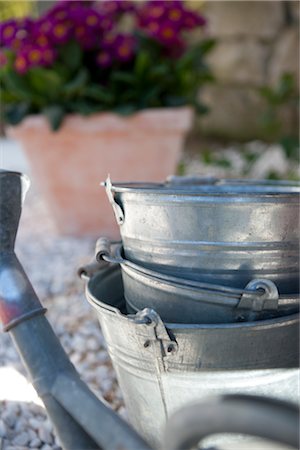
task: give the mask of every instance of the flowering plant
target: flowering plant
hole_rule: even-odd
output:
[[[28,114],[42,113],[47,116],[54,130],[58,129],[65,114],[74,112],[84,114],[110,110],[123,114],[128,114],[140,109],[155,107],[180,106],[186,104],[195,105],[199,86],[212,77],[203,60],[203,55],[213,46],[213,40],[206,39],[194,46],[187,45],[188,33],[198,27],[203,27],[206,21],[200,14],[187,8],[182,1],[149,1],[145,2],[113,1],[64,1],[56,2],[52,8],[37,19],[8,20],[0,24],[0,78],[4,120],[12,124],[17,124]]]

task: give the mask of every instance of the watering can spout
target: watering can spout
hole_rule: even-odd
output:
[[[8,171],[0,169],[0,252],[13,252],[14,250],[15,241],[21,214],[22,205],[31,182],[27,176],[18,172]]]
[[[36,315],[43,314],[45,310],[40,303],[14,251],[15,242],[19,224],[23,202],[30,185],[30,181],[28,177],[18,172],[0,170],[0,323],[5,331],[9,330],[13,327],[25,320]]]

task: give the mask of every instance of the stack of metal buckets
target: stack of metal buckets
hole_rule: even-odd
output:
[[[228,180],[174,177],[164,184],[134,183],[112,184],[109,179],[104,183],[120,229],[122,243],[114,244],[103,238],[98,241],[97,260],[108,262],[101,271],[88,274],[87,297],[96,309],[125,400],[131,422],[152,444],[159,445],[161,431],[168,416],[181,406],[212,394],[243,393],[263,395],[298,402],[299,310],[299,203],[300,185],[296,183],[247,180]]]

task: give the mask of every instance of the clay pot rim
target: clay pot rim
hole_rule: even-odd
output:
[[[137,130],[152,130],[158,131],[173,130],[179,133],[190,130],[194,116],[194,109],[190,106],[181,106],[183,107],[150,108],[138,111],[129,116],[123,116],[113,112],[104,112],[96,113],[86,116],[77,113],[67,115],[58,131],[52,132],[45,116],[41,114],[28,115],[21,123],[15,126],[6,126],[7,136],[14,137],[26,130],[30,129],[35,130],[43,128],[48,131],[57,134],[66,131],[71,131],[89,132],[96,127],[100,131],[102,130],[106,132],[113,131],[124,131],[131,127]]]

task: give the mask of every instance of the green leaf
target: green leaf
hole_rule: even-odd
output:
[[[79,45],[76,41],[71,41],[61,47],[60,52],[61,59],[67,67],[74,71],[80,68],[82,62],[82,58],[83,54],[81,49]]]
[[[19,76],[16,72],[11,71],[5,75],[3,79],[4,83],[9,91],[10,91],[17,97],[22,101],[36,101],[36,103],[43,103],[43,98],[33,93],[31,88],[28,84],[27,80],[23,77]]]
[[[182,106],[187,104],[187,98],[182,96],[170,95],[168,95],[164,97],[164,98],[166,106],[175,107],[177,107]]]
[[[207,149],[203,149],[201,153],[202,159],[204,163],[209,165],[214,163],[215,161],[215,159],[211,150]]]
[[[137,110],[137,106],[134,104],[122,104],[124,105],[119,105],[112,110],[118,114],[125,116],[129,115],[133,113]]]
[[[114,71],[111,76],[111,80],[115,82],[119,82],[132,85],[136,82],[136,78],[135,75],[132,74],[127,72],[118,71]]]
[[[135,61],[134,68],[134,73],[135,73],[137,77],[139,77],[143,76],[146,71],[151,67],[151,58],[148,52],[144,50],[145,51],[141,50],[138,54]]]
[[[79,93],[83,91],[88,82],[89,78],[88,72],[86,68],[82,68],[76,73],[75,77],[63,86],[63,93],[67,95],[67,96],[71,96]]]
[[[92,85],[87,86],[84,92],[85,96],[88,98],[102,102],[106,104],[110,104],[113,102],[114,98],[113,94],[103,87],[99,85],[94,84]]]
[[[280,139],[280,143],[288,159],[291,159],[296,161],[299,162],[300,156],[300,146],[299,137],[295,136],[284,136]]]
[[[50,124],[53,131],[57,131],[59,128],[61,124],[66,113],[65,109],[61,106],[59,105],[52,105],[43,109],[42,112],[47,118]]]
[[[208,107],[204,104],[196,100],[193,102],[191,102],[195,109],[197,113],[201,115],[206,114],[210,111],[209,107]]]
[[[216,159],[215,162],[216,165],[224,168],[231,168],[232,166],[232,164],[230,160],[226,158],[219,158],[221,159]]]
[[[38,94],[46,97],[47,98],[51,98],[59,96],[62,85],[62,80],[58,74],[53,70],[40,67],[35,67],[28,71],[26,78],[28,79],[28,83],[33,92],[35,91]]]
[[[196,53],[201,54],[202,56],[207,54],[208,53],[214,48],[217,43],[217,40],[213,38],[209,38],[200,42],[195,48]]]
[[[68,102],[68,107],[69,111],[82,114],[83,115],[88,115],[101,111],[105,110],[104,106],[99,104],[95,104],[89,101],[83,100],[77,100],[72,102]]]
[[[268,103],[272,104],[271,105],[275,104],[276,106],[277,102],[277,96],[273,89],[271,87],[267,86],[264,86],[258,89],[258,90],[262,97],[266,99]]]
[[[25,116],[29,113],[29,107],[28,103],[17,103],[19,104],[11,105],[5,108],[4,113],[4,120],[8,123],[12,125],[16,125],[22,121]]]

